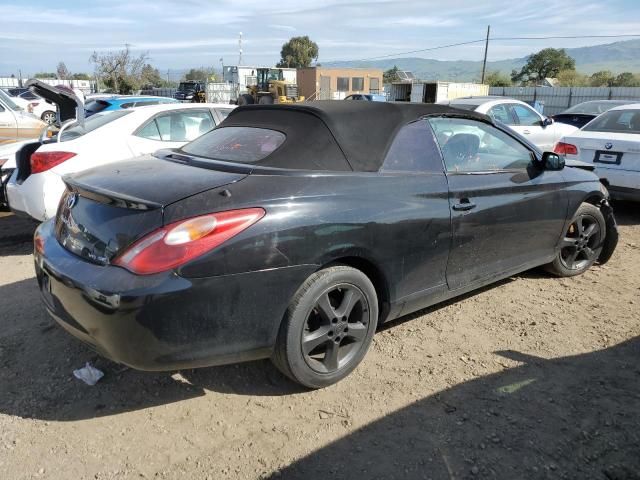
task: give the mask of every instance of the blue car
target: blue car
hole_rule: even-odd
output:
[[[166,97],[150,96],[119,96],[115,95],[110,97],[99,98],[87,101],[85,105],[85,117],[88,117],[99,112],[116,110],[140,106],[155,105],[169,103],[179,103],[178,100]]]

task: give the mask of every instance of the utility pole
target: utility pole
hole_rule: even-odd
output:
[[[243,52],[242,45],[242,32],[239,32],[239,39],[238,43],[239,47],[239,55],[238,64],[239,66],[242,65],[242,56]]]
[[[485,44],[484,57],[482,69],[481,83],[483,84],[485,79],[486,67],[487,57],[488,47],[490,32],[490,25],[488,25],[487,28],[486,40]]]

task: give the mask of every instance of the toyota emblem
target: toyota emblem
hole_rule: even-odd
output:
[[[608,150],[610,150],[613,146],[614,145],[610,142],[608,142],[605,144],[605,148]]]
[[[77,194],[73,193],[71,194],[69,194],[66,200],[66,206],[69,210],[73,208],[77,202]]]

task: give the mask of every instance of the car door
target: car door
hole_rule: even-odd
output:
[[[545,125],[544,117],[532,108],[526,105],[514,103],[509,105],[516,122],[516,124],[510,127],[528,139],[542,150],[547,151],[553,150],[556,141],[554,129],[551,125]]]
[[[5,143],[16,141],[18,136],[17,126],[17,122],[14,113],[7,107],[4,104],[0,103],[0,144]]]
[[[162,148],[177,148],[209,131],[215,127],[216,123],[209,109],[204,108],[200,109],[190,109],[170,111],[156,115],[139,127],[129,139],[129,146],[134,156],[151,153]]]
[[[514,137],[492,125],[473,119],[437,117],[429,120],[440,144],[447,172],[452,223],[452,241],[447,267],[447,282],[451,290],[458,290],[479,285],[498,277],[548,262],[552,258],[566,218],[568,201],[562,172],[542,170],[537,164],[535,153]]]

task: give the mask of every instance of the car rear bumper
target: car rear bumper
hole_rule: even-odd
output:
[[[31,175],[20,184],[17,181],[18,170],[16,170],[9,181],[6,186],[6,193],[9,206],[16,214],[23,216],[28,216],[38,221],[43,221],[49,218],[55,217],[60,199],[66,187],[60,175],[50,171]]]
[[[640,201],[640,171],[628,170],[624,170],[620,168],[615,168],[597,167],[595,172],[601,179],[606,180],[607,188],[612,198],[618,200],[627,200]]]
[[[52,220],[38,227],[37,233],[43,240],[42,253],[34,252],[37,281],[47,310],[62,327],[106,357],[140,370],[172,370],[216,365],[268,357],[271,353],[281,321],[290,300],[300,285],[316,268],[313,264],[207,278],[183,278],[171,271],[147,276],[135,275],[120,267],[96,265],[83,260],[64,249],[54,236]]]

